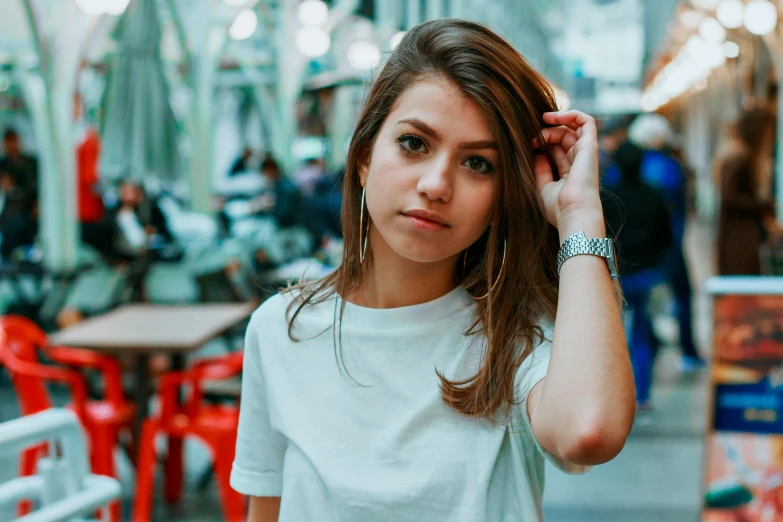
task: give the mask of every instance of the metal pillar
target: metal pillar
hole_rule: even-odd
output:
[[[426,16],[427,20],[432,20],[440,18],[443,16],[443,0],[428,0],[427,3]]]
[[[468,0],[451,0],[451,9],[450,16],[456,18],[463,18],[467,17],[466,9],[466,5],[468,2]]]
[[[305,60],[297,48],[295,37],[298,27],[297,11],[298,1],[294,0],[284,0],[278,8],[278,18],[276,34],[277,42],[277,65],[278,79],[276,100],[279,114],[277,123],[277,128],[273,130],[272,142],[277,156],[285,171],[290,174],[295,166],[292,150],[292,144],[296,136],[297,129],[296,112],[296,105],[301,89]]]
[[[27,71],[20,74],[25,98],[34,120],[37,141],[40,145],[39,180],[39,233],[44,255],[44,262],[51,268],[70,268],[76,265],[79,236],[76,207],[76,174],[74,149],[72,139],[72,119],[73,99],[80,46],[78,40],[84,36],[85,20],[72,2],[62,2],[54,5],[53,19],[59,22],[55,25],[54,38],[47,44],[47,38],[42,33],[41,13],[37,12],[31,0],[23,0],[28,22],[41,63],[37,71]]]
[[[210,15],[210,5],[205,3],[197,8],[196,19],[200,37],[192,39],[193,47],[190,57],[193,97],[189,122],[192,151],[189,163],[189,176],[191,203],[191,210],[198,212],[209,212],[213,180],[214,119],[212,110],[214,102],[214,88],[217,62],[226,40],[226,31],[224,27],[213,27]]]
[[[405,26],[406,30],[408,30],[419,24],[421,22],[420,1],[418,0],[407,0],[407,18],[405,22]]]

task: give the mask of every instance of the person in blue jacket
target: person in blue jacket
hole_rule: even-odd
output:
[[[672,235],[672,244],[665,256],[663,266],[667,281],[671,287],[675,300],[683,370],[690,371],[704,367],[705,363],[696,348],[694,340],[692,306],[692,288],[683,249],[687,209],[687,188],[688,182],[685,169],[679,161],[665,150],[672,139],[672,131],[668,121],[663,116],[656,114],[643,114],[635,119],[629,128],[629,140],[645,150],[642,168],[642,178],[646,183],[655,188],[664,196],[668,206]],[[610,188],[618,184],[620,176],[619,169],[614,165],[607,170],[602,182],[605,188]]]

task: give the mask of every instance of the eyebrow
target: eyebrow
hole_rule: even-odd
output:
[[[441,134],[429,125],[421,120],[414,118],[404,119],[397,121],[398,124],[406,124],[410,125],[423,133],[428,135],[436,140],[440,141],[442,138]],[[497,142],[490,140],[478,140],[480,141],[462,142],[458,145],[460,149],[469,149],[473,150],[490,149],[498,150],[498,146]]]

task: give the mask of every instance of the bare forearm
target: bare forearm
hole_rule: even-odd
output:
[[[279,514],[280,502],[280,497],[250,497],[249,508],[247,522],[277,522]]]
[[[635,398],[633,378],[621,315],[605,259],[596,256],[580,255],[571,258],[563,264],[560,275],[559,302],[555,325],[551,358],[546,378],[537,397],[530,397],[538,400],[536,426],[537,435],[548,450],[566,460],[580,464],[597,464],[611,459],[620,451],[631,428],[635,410]],[[584,231],[587,236],[596,238],[606,236],[601,214],[579,218],[560,227],[561,242],[578,231]]]

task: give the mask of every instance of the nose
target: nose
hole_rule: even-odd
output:
[[[451,167],[447,158],[443,157],[424,166],[425,171],[418,181],[417,186],[417,191],[419,195],[432,201],[449,202],[452,196],[452,176]]]

